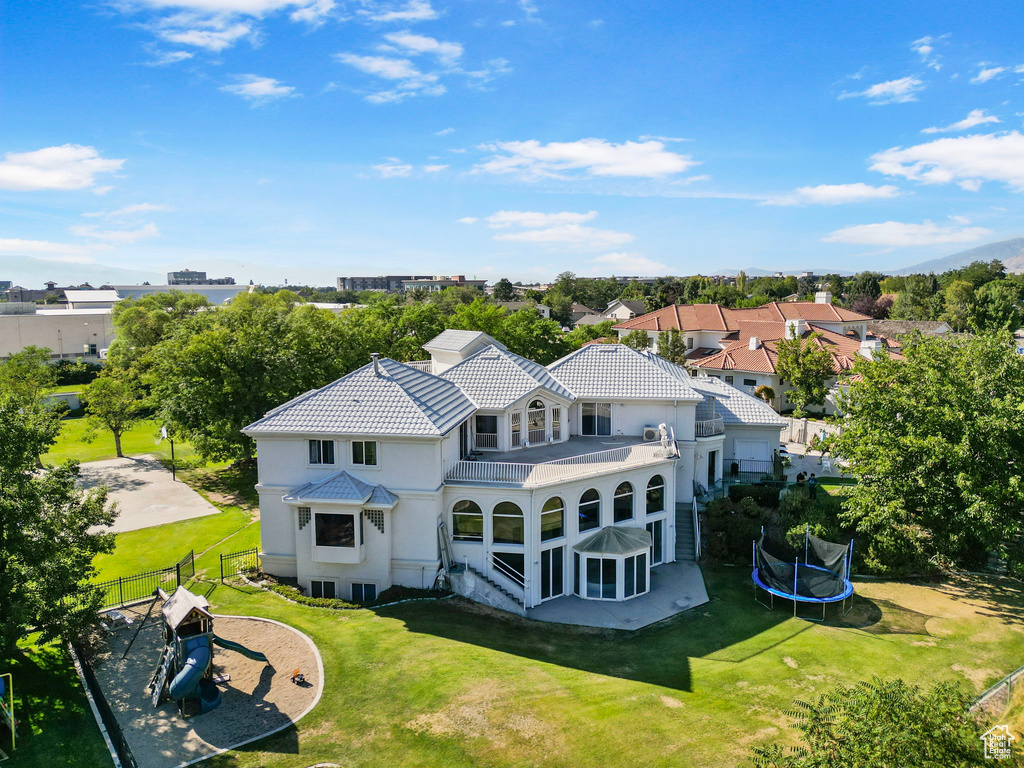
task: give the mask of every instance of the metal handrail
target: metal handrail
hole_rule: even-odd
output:
[[[725,430],[724,420],[722,416],[705,420],[699,420],[695,422],[695,437],[705,437],[723,434]]]
[[[526,585],[525,574],[520,574],[493,556],[493,553],[488,555],[488,563],[494,570],[510,580],[525,591]]]

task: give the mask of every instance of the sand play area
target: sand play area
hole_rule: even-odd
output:
[[[250,617],[215,616],[214,627],[216,635],[267,655],[269,666],[218,646],[213,655],[214,673],[230,675],[230,681],[218,685],[223,703],[212,711],[183,720],[174,701],[166,700],[154,709],[147,688],[162,651],[162,620],[158,603],[124,661],[121,657],[139,624],[109,634],[105,649],[92,662],[93,670],[131,748],[140,768],[174,768],[243,744],[296,722],[311,709],[322,693],[322,665],[314,643],[303,634],[283,624]],[[140,623],[148,606],[144,604],[121,612]],[[306,685],[294,685],[289,678],[297,667],[305,675]]]

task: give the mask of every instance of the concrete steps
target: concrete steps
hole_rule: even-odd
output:
[[[696,544],[692,508],[690,503],[676,503],[676,509],[675,530],[676,534],[675,553],[677,560],[696,561]]]
[[[496,591],[525,608],[525,601],[521,598],[508,590],[487,576],[471,566],[467,565],[465,567],[479,579],[483,581]]]

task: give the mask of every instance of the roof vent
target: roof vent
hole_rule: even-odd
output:
[[[760,348],[761,344],[760,339],[756,336],[751,336],[748,342],[748,346],[749,350],[756,350]]]
[[[381,373],[380,372],[379,363],[380,353],[375,352],[371,354],[371,358],[373,363],[374,371],[375,376],[380,377]]]
[[[820,304],[832,304],[832,294],[827,291],[820,291],[815,293],[815,303]]]

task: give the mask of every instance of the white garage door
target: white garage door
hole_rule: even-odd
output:
[[[737,440],[735,443],[735,459],[766,461],[771,459],[771,448],[769,443],[765,441]]]

